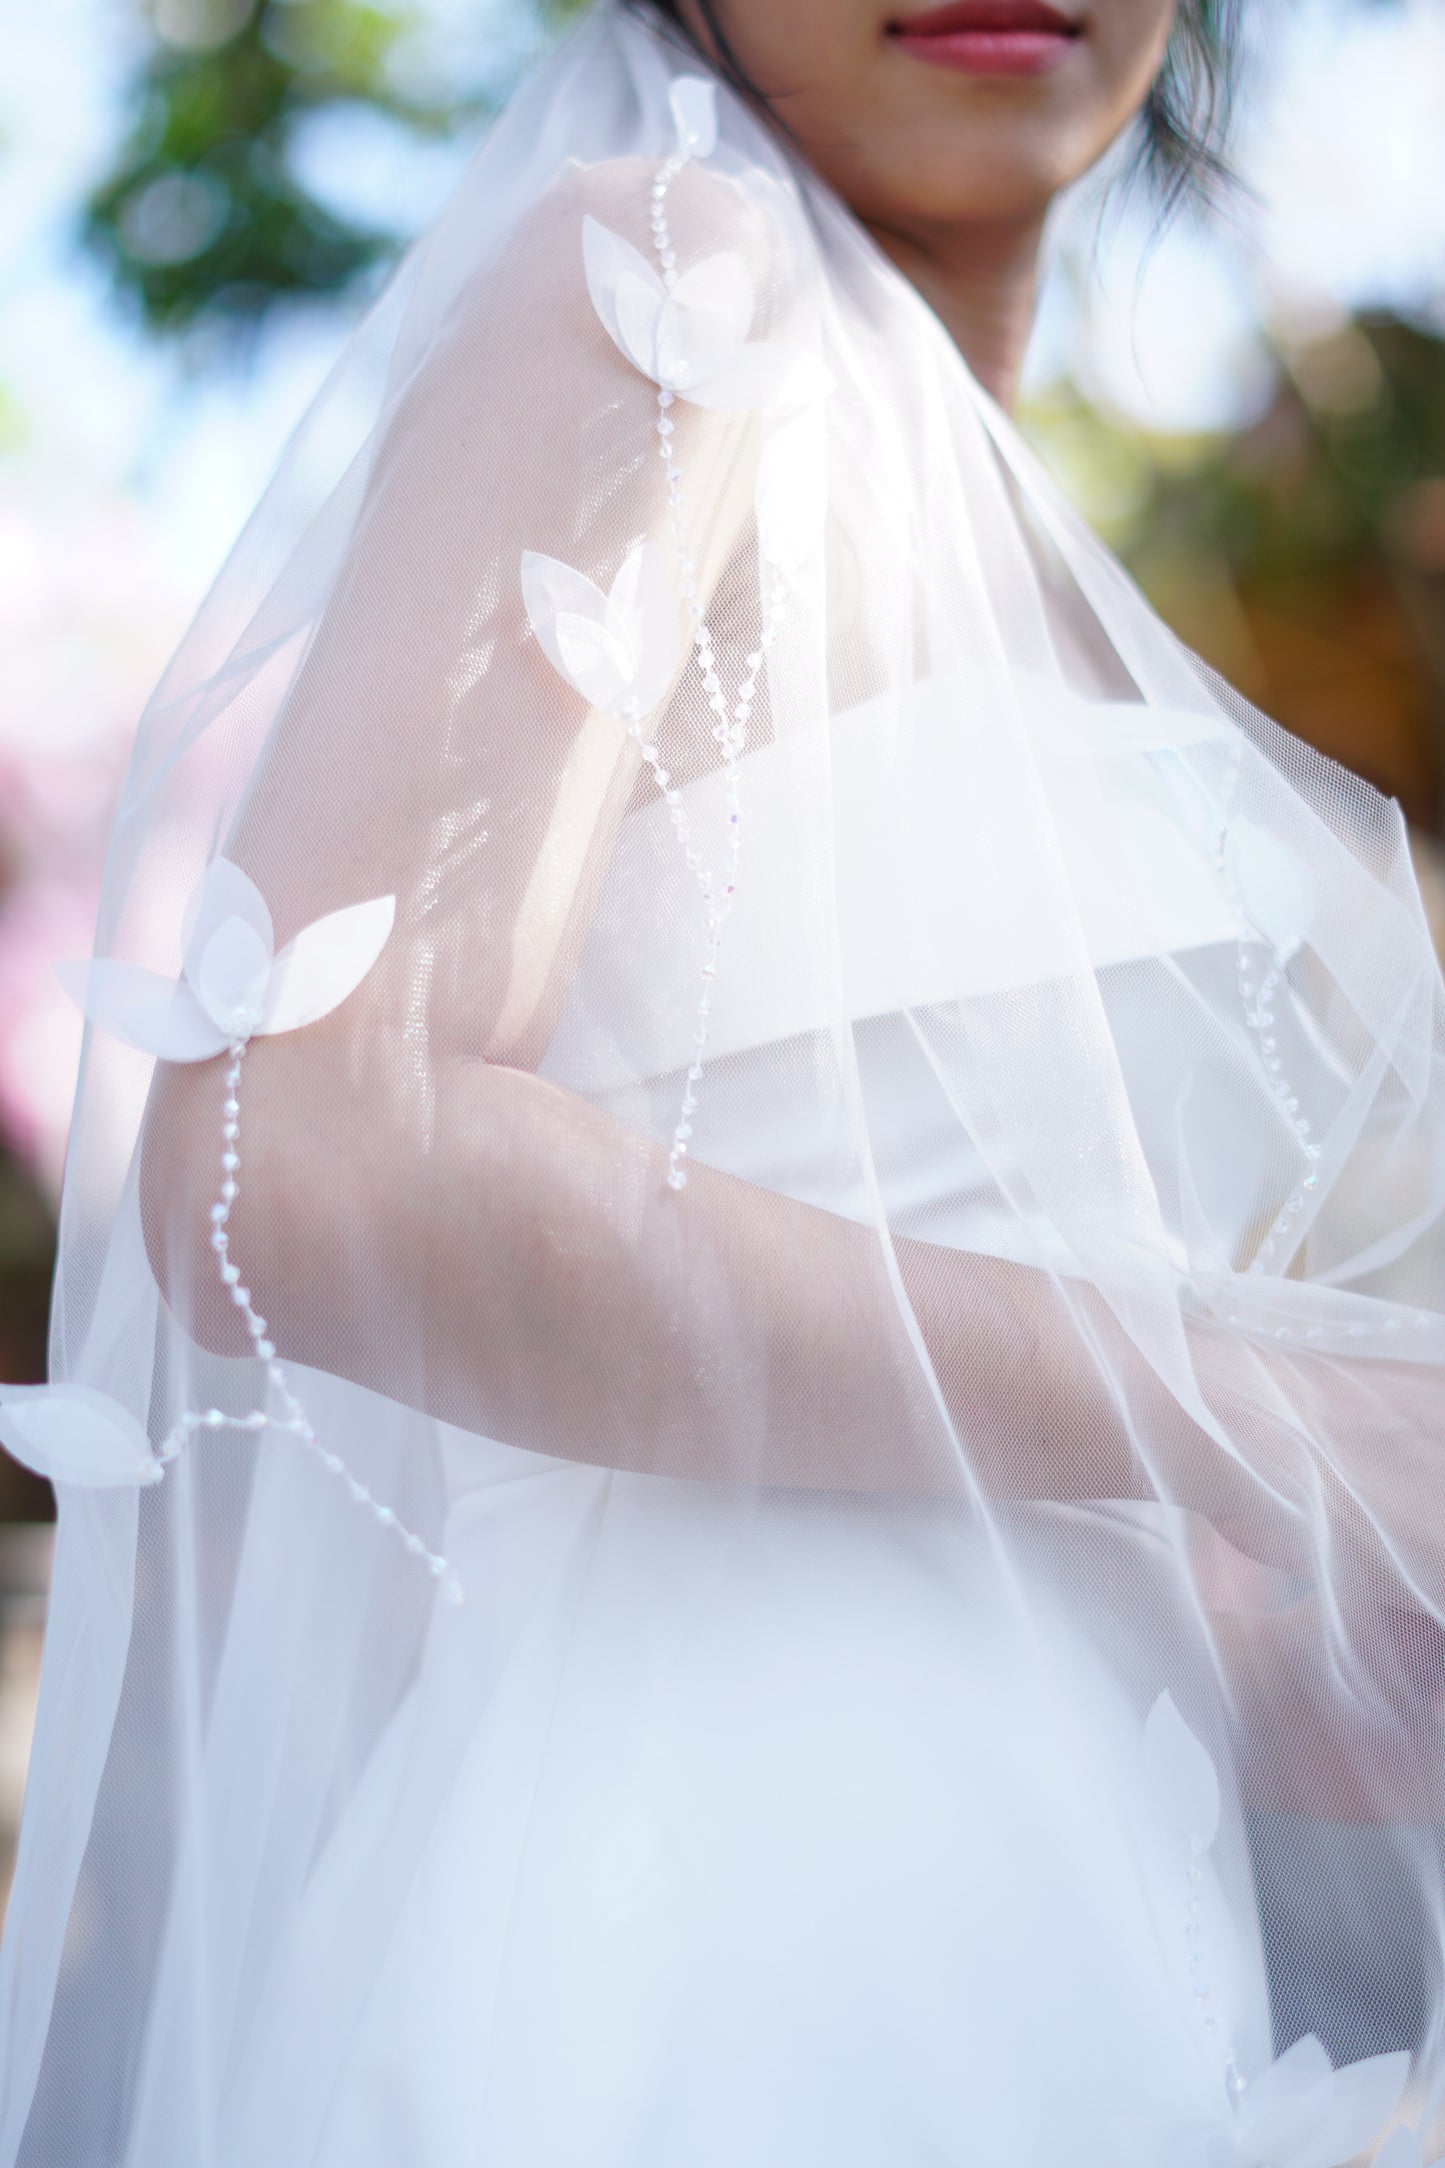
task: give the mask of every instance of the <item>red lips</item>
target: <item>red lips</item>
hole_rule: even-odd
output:
[[[894,43],[917,58],[943,67],[979,74],[1034,75],[1058,63],[1083,33],[1082,23],[1040,0],[954,0],[954,4],[895,18],[888,30]]]

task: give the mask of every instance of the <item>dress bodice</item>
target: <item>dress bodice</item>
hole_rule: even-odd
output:
[[[1027,680],[1007,686],[951,679],[919,682],[907,700],[879,699],[756,748],[741,765],[746,851],[716,980],[695,1157],[778,1191],[865,1218],[881,1203],[895,1232],[998,1254],[1067,1262],[1047,1228],[1024,1231],[1006,1198],[1008,1147],[995,1141],[985,1162],[918,1026],[929,1010],[1080,972],[1096,974],[1122,1063],[1159,1031],[1169,990],[1133,965],[1160,957],[1233,977],[1233,946],[1251,922],[1286,944],[1306,932],[1310,896],[1285,845],[1226,817],[1218,796],[1197,779],[1211,764],[1181,755],[1227,748],[1231,727],[1215,717],[1093,699]],[[636,928],[658,925],[657,884],[670,878],[679,852],[663,804],[630,813],[544,1073],[655,1135],[667,1133],[687,1062],[702,932],[694,892],[642,950]],[[816,1085],[831,1015],[849,1017],[872,1166],[846,1172],[856,1131],[848,1106]],[[1167,1090],[1141,1091],[1132,1109],[1146,1162],[1172,1154],[1181,1109]],[[832,897],[798,894],[798,823],[831,824]],[[1256,1169],[1240,1160],[1213,1199],[1215,1226],[1240,1229],[1253,1213]],[[726,818],[725,778],[716,770],[686,786],[687,813],[698,835],[720,834]],[[995,822],[971,822],[971,856],[955,845],[956,807],[982,798],[999,806]],[[1199,1109],[1214,1087],[1202,1058],[1189,1083]],[[1179,1249],[1174,1199],[1164,1199],[1167,1233]]]
[[[947,678],[919,682],[903,701],[889,695],[762,744],[740,764],[744,862],[714,997],[709,1048],[713,1057],[825,1027],[833,1013],[834,971],[848,1016],[856,1019],[980,994],[1163,952],[1185,953],[1236,938],[1242,888],[1252,918],[1306,915],[1309,906],[1282,845],[1233,829],[1248,858],[1232,857],[1228,882],[1216,861],[1224,809],[1178,755],[1231,734],[1220,718],[1082,697],[1056,685]],[[696,912],[681,908],[643,956],[635,928],[655,921],[658,884],[670,877],[678,852],[665,805],[654,801],[626,818],[581,968],[546,1064],[549,1075],[589,1093],[686,1065],[691,1006],[669,993],[692,986],[702,942]],[[715,769],[687,784],[683,794],[693,828],[703,839],[725,833],[725,777]],[[799,832],[817,838],[830,828],[831,898],[798,892]],[[970,823],[970,852],[958,850],[958,807],[997,806],[995,820]],[[827,944],[808,929],[832,924]]]

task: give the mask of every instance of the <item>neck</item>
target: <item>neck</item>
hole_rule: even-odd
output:
[[[1013,403],[1033,316],[1042,217],[1024,222],[993,226],[954,226],[904,233],[872,226],[873,237],[940,318],[980,383],[1006,409]]]

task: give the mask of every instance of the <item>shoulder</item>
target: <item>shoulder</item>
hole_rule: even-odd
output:
[[[565,166],[519,225],[511,254],[530,289],[540,292],[568,282],[584,290],[582,242],[585,222],[590,219],[626,241],[650,262],[656,262],[652,217],[657,161],[632,157],[586,166]],[[671,180],[665,202],[672,244],[681,269],[725,249],[741,255],[755,281],[763,281],[772,266],[776,242],[770,217],[744,184],[689,164]]]
[[[610,475],[632,473],[650,442],[653,389],[610,334],[589,281],[584,243],[589,220],[626,246],[612,252],[614,272],[631,266],[640,280],[656,282],[658,257],[652,222],[656,160],[624,158],[584,166],[568,163],[525,211],[500,249],[462,285],[407,387],[389,442],[387,466],[414,461],[418,487],[432,488],[434,470],[500,484],[506,475],[526,474],[534,487],[542,457]],[[755,329],[773,324],[777,238],[770,214],[740,183],[689,164],[671,180],[666,201],[669,236],[680,273],[721,254],[740,258],[752,289]]]
[[[479,375],[511,377],[518,369],[548,403],[577,394],[579,378],[595,393],[599,375],[620,380],[627,370],[598,318],[588,286],[583,240],[589,219],[630,246],[654,275],[658,261],[651,219],[657,161],[631,157],[586,166],[567,164],[524,213],[501,250],[462,287],[421,371],[426,391],[479,386]],[[666,205],[671,242],[681,271],[724,251],[741,257],[757,296],[770,287],[777,240],[770,216],[742,184],[689,165],[671,180]]]

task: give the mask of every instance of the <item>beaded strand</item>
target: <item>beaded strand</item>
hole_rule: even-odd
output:
[[[1277,1258],[1282,1238],[1291,1233],[1319,1185],[1319,1164],[1324,1152],[1302,1107],[1298,1091],[1286,1073],[1279,1049],[1276,1005],[1285,977],[1287,959],[1276,949],[1261,970],[1258,957],[1259,933],[1250,918],[1228,848],[1233,802],[1243,764],[1243,743],[1237,736],[1231,747],[1223,779],[1219,820],[1215,833],[1212,863],[1236,922],[1236,982],[1243,1020],[1258,1044],[1260,1060],[1272,1092],[1298,1140],[1305,1167],[1245,1272],[1258,1279]],[[1376,1326],[1361,1320],[1329,1327],[1315,1322],[1304,1329],[1281,1323],[1270,1329],[1274,1339],[1317,1344],[1334,1339],[1364,1339],[1379,1333],[1398,1335],[1403,1329],[1399,1318],[1392,1315]],[[1418,1312],[1410,1322],[1417,1333],[1429,1333],[1439,1322],[1430,1313]],[[1243,1324],[1241,1312],[1233,1306],[1224,1313],[1228,1324]]]
[[[345,1482],[353,1502],[365,1508],[380,1527],[393,1533],[407,1551],[422,1561],[450,1603],[462,1601],[462,1587],[443,1556],[430,1550],[422,1537],[409,1528],[354,1475],[340,1456],[322,1445],[290,1383],[264,1319],[255,1308],[239,1267],[232,1261],[227,1226],[238,1190],[240,1117],[239,1087],[246,1040],[237,1038],[230,1046],[230,1066],[225,1073],[220,1191],[210,1210],[210,1244],[216,1255],[221,1280],[246,1325],[254,1350],[281,1402],[283,1413],[277,1417],[258,1407],[240,1418],[215,1407],[184,1411],[158,1450],[162,1463],[174,1462],[198,1430],[258,1432],[273,1427],[296,1436],[329,1473]]]
[[[1213,1992],[1208,1980],[1203,1944],[1202,1904],[1199,1889],[1202,1878],[1202,1859],[1205,1848],[1191,1836],[1189,1865],[1186,1870],[1187,1899],[1185,1907],[1184,1935],[1192,2001],[1204,2028],[1222,2057],[1226,2095],[1232,2108],[1237,2106],[1246,2088],[1246,2083],[1239,2068],[1234,2045],[1225,2034],[1221,2019],[1211,2007]]]
[[[675,551],[696,661],[713,719],[711,733],[725,762],[726,850],[720,878],[705,865],[682,805],[682,795],[660,763],[658,746],[644,739],[639,723],[628,719],[665,802],[687,864],[701,890],[708,922],[693,1034],[693,1056],[670,1146],[666,1178],[669,1189],[680,1191],[688,1180],[682,1161],[687,1155],[709,1027],[721,937],[735,899],[742,835],[738,764],[746,743],[760,673],[784,616],[784,583],[778,567],[769,564],[759,644],[746,658],[745,672],[731,710],[718,672],[711,634],[704,615],[696,565],[688,548],[681,471],[673,452],[675,392],[660,385],[656,398],[658,449],[664,468]],[[670,293],[677,282],[677,264],[665,205],[670,185],[688,162],[688,151],[678,148],[662,162],[651,184],[651,230],[664,285]]]
[[[1275,1261],[1281,1240],[1291,1232],[1319,1182],[1317,1165],[1323,1155],[1294,1085],[1285,1072],[1277,1041],[1275,1003],[1284,982],[1287,958],[1276,948],[1261,972],[1256,954],[1258,934],[1248,912],[1228,846],[1233,801],[1243,763],[1243,743],[1237,735],[1231,747],[1223,781],[1221,815],[1216,834],[1213,863],[1236,923],[1236,982],[1243,1021],[1258,1043],[1260,1061],[1282,1113],[1295,1133],[1306,1166],[1246,1270],[1259,1275]]]

